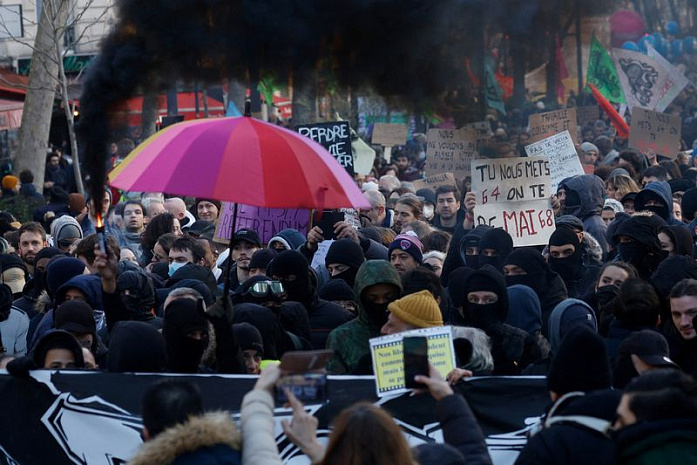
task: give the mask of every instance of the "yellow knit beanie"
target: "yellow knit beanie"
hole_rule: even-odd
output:
[[[425,328],[439,326],[443,326],[443,321],[441,312],[437,302],[429,291],[425,290],[412,294],[410,294],[389,304],[387,309],[401,320],[408,324],[421,328]]]

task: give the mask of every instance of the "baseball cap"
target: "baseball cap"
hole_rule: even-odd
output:
[[[262,246],[258,235],[256,231],[249,229],[239,229],[233,237],[233,243],[240,241],[245,241],[257,246]]]
[[[637,355],[641,360],[649,365],[661,367],[679,368],[677,364],[670,359],[668,342],[663,335],[653,330],[646,329],[644,330],[632,332],[622,343],[620,347],[621,352]]]

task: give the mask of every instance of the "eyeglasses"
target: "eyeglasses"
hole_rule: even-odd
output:
[[[285,291],[282,283],[278,281],[261,281],[254,284],[250,289],[245,292],[245,296],[250,294],[255,297],[266,297],[270,293],[278,297],[285,293]]]

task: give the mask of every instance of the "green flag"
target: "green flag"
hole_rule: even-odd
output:
[[[614,63],[606,50],[593,34],[591,41],[589,52],[589,58],[587,72],[587,82],[592,83],[607,100],[614,103],[626,103]]]
[[[504,115],[506,115],[505,104],[503,100],[503,96],[502,91],[496,79],[491,66],[488,61],[485,66],[486,84],[486,89],[485,87],[486,94],[487,106],[498,111]]]

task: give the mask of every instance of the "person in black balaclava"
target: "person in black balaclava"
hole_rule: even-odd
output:
[[[658,230],[662,222],[658,217],[634,216],[625,221],[616,229],[612,238],[617,247],[620,260],[630,264],[636,269],[641,279],[648,280],[660,263],[664,256],[657,236]]]
[[[518,375],[527,366],[538,361],[542,358],[541,350],[533,338],[526,332],[505,323],[508,312],[508,295],[504,278],[497,270],[489,265],[485,265],[466,278],[464,285],[464,306],[459,316],[461,325],[477,327],[485,331],[491,340],[492,352],[494,359],[494,375]]]
[[[557,304],[568,297],[566,287],[561,277],[555,272],[551,270],[541,253],[532,247],[524,247],[513,250],[503,262],[504,273],[507,285],[521,284],[532,288],[538,296],[541,302],[543,323],[542,332],[544,336],[548,336],[547,322],[552,311]]]
[[[359,268],[365,260],[363,249],[359,244],[348,238],[344,238],[336,241],[329,247],[325,260],[325,264],[332,279],[342,279],[352,288],[354,285],[356,274]]]
[[[167,365],[167,354],[162,336],[155,327],[150,324],[140,321],[123,321],[116,324],[111,334],[109,349],[107,356],[107,371],[119,373],[132,372],[147,372],[156,373],[164,371]]]
[[[479,242],[479,252],[478,263],[479,267],[488,264],[501,271],[504,259],[510,254],[513,249],[513,242],[511,237],[506,231],[501,228],[495,228],[485,232]]]
[[[474,229],[465,231],[463,228],[457,228],[453,234],[443,266],[441,277],[442,286],[448,286],[450,274],[455,269],[465,266],[466,252],[468,246],[473,251],[471,245],[476,242],[477,247],[480,239],[484,232],[492,228],[486,225],[477,225]],[[468,236],[472,234],[472,240],[468,242],[470,244],[464,249],[464,256],[461,248],[461,244],[467,235]],[[480,250],[477,248],[477,256]],[[477,266],[479,266],[477,258]]]
[[[162,333],[167,351],[168,371],[175,373],[198,373],[202,356],[209,343],[209,328],[208,321],[203,310],[203,299],[196,300],[185,298],[181,298],[173,301],[167,306],[162,329]]]
[[[145,273],[138,271],[127,271],[117,276],[117,289],[121,297],[122,304],[132,317],[128,319],[149,322],[158,328],[162,325],[161,319],[154,316],[153,311],[156,302],[155,289],[151,279]]]
[[[479,225],[464,236],[459,246],[459,253],[462,260],[462,264],[472,269],[477,269],[480,267],[479,260],[479,256],[481,252],[480,247],[480,242],[484,233],[491,229],[490,227],[483,225]]]
[[[267,275],[282,283],[287,295],[287,300],[301,303],[308,313],[311,332],[311,343],[315,349],[324,349],[326,345],[326,340],[331,330],[351,320],[355,317],[342,307],[333,303],[325,301],[319,298],[311,279],[309,264],[305,258],[299,251],[287,250],[278,254],[269,264],[267,268]]]
[[[45,247],[36,254],[34,262],[34,273],[33,278],[28,281],[24,287],[22,292],[22,296],[14,301],[14,305],[27,313],[28,317],[31,319],[38,313],[34,306],[38,298],[46,287],[46,284],[44,275],[47,264],[50,258],[57,255],[65,255],[60,249],[53,247]]]
[[[274,281],[267,276],[252,276],[241,285],[233,295],[233,301],[236,305],[247,303],[260,305],[272,311],[277,321],[284,330],[293,334],[309,345],[310,337],[310,325],[308,315],[303,305],[297,302],[285,301],[286,295],[285,290],[280,282]]]
[[[558,273],[565,283],[569,297],[574,298],[581,298],[592,286],[597,278],[600,267],[594,266],[583,266],[583,251],[577,235],[574,230],[569,227],[563,226],[559,226],[551,236],[549,242],[549,253],[548,262],[550,269]]]

